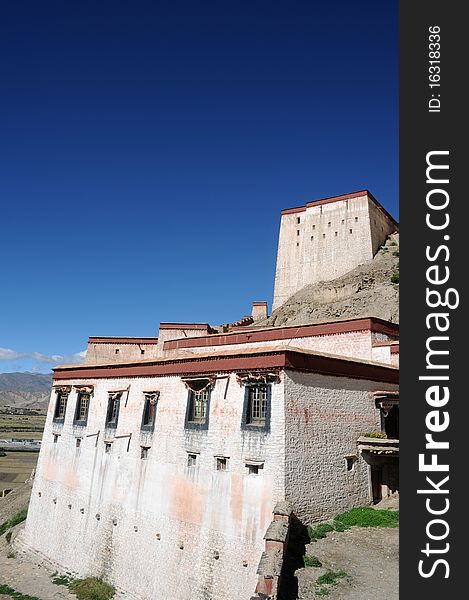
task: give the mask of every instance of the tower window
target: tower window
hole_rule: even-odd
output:
[[[338,235],[338,233],[336,230],[335,232],[335,237],[339,236]]]
[[[316,229],[316,225],[314,223],[312,226],[313,231],[314,230]]]
[[[115,352],[116,355],[120,353],[120,349],[118,347],[117,349],[116,347]]]
[[[331,227],[331,222],[328,222],[328,227]]]
[[[354,218],[355,222],[358,222],[358,216],[355,216],[355,220]]]
[[[297,230],[297,236],[301,235],[300,234],[300,230]]]
[[[297,217],[297,224],[300,224],[300,217]]]
[[[349,233],[352,234],[353,230],[351,229],[349,229]]]
[[[323,239],[325,239],[326,235],[324,232],[322,235]]]

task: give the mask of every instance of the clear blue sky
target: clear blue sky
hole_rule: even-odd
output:
[[[160,321],[229,322],[249,313],[251,300],[272,300],[280,210],[319,198],[367,188],[397,218],[398,186],[398,17],[396,1],[279,2],[265,1],[81,1],[17,0],[2,4],[0,19],[1,76],[0,115],[0,176],[2,264],[0,283],[0,371],[43,370],[85,349],[88,335],[155,335]]]

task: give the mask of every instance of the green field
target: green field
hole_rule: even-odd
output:
[[[26,481],[30,476],[37,463],[39,452],[6,451],[6,456],[0,456],[0,492],[5,489],[14,489]],[[4,412],[0,412],[0,440],[9,440],[13,438],[22,439],[33,439],[38,440],[42,439],[42,434],[45,422],[45,415],[12,415]]]
[[[0,491],[7,488],[12,489],[17,487],[28,479],[36,465],[39,454],[38,452],[6,452],[6,456],[0,456]]]

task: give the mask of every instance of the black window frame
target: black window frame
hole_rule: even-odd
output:
[[[202,390],[194,390],[189,387],[186,407],[185,424],[185,429],[193,429],[201,431],[208,430],[209,426],[210,407],[211,401],[212,385],[208,379],[200,381],[207,381],[206,387]],[[194,419],[194,406],[195,394],[202,391],[207,391],[207,399],[205,405],[205,416],[204,420]]]
[[[261,382],[263,383],[246,383],[245,388],[244,403],[243,407],[242,422],[241,426],[243,430],[248,431],[265,433],[270,432],[271,410],[272,384],[268,382],[267,383]],[[250,417],[251,411],[251,389],[262,387],[267,389],[267,401],[266,405],[265,418],[262,424],[256,421],[252,422]]]
[[[56,390],[56,401],[54,411],[53,421],[56,423],[63,423],[65,419],[68,402],[69,394],[70,396],[70,391],[64,391]],[[65,395],[65,404],[64,409],[63,416],[59,416],[60,407],[61,399]]]
[[[144,402],[142,414],[141,427],[141,431],[154,431],[155,424],[158,404],[160,395],[159,390],[154,392],[144,392]],[[151,397],[156,395],[156,399],[153,403],[154,409],[152,418],[148,423],[146,417],[152,404],[152,399]]]
[[[84,391],[78,391],[77,395],[77,399],[75,408],[74,419],[74,425],[82,426],[86,426],[88,420],[89,410],[90,405],[92,396],[92,392]],[[81,409],[80,411],[82,397],[86,395],[89,397],[86,409],[86,414],[84,419],[80,419]]]
[[[120,413],[120,405],[122,396],[121,392],[117,393],[109,393],[106,413],[105,428],[108,429],[116,429],[118,424]],[[111,420],[112,414],[110,413],[114,413],[114,406],[116,407],[115,414],[115,419]]]

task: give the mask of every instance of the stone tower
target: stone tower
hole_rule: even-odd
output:
[[[277,308],[296,292],[305,286],[316,282],[332,280],[373,258],[387,236],[398,229],[398,224],[393,218],[379,203],[368,190],[353,193],[310,202],[303,206],[282,211],[276,269],[273,309]]]

